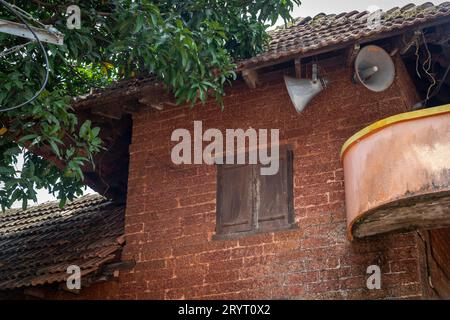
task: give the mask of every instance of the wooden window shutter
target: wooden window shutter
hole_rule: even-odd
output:
[[[277,174],[273,175],[261,175],[260,171],[261,165],[255,166],[256,191],[258,200],[256,206],[257,225],[256,227],[262,231],[267,230],[274,230],[284,228],[294,223],[293,202],[293,155],[292,151],[285,148],[280,149],[280,153],[279,170]]]
[[[225,234],[249,231],[252,229],[253,201],[253,166],[243,165],[220,165],[218,168],[217,201],[217,222],[216,226],[218,234]]]

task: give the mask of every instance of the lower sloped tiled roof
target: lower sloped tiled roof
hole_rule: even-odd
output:
[[[68,276],[67,267],[71,265],[80,266],[82,275],[86,275],[99,271],[103,265],[116,259],[123,245],[122,236],[124,232],[124,206],[115,204],[98,195],[87,195],[67,204],[63,209],[59,208],[58,202],[47,203],[29,208],[25,210],[14,209],[0,214],[0,290],[25,287],[60,282],[65,282]]]

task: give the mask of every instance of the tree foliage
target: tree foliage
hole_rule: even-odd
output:
[[[33,103],[16,110],[0,113],[0,204],[3,210],[11,206],[14,201],[21,200],[25,208],[29,199],[36,201],[36,189],[46,188],[61,200],[61,205],[82,193],[83,183],[83,166],[93,165],[92,156],[102,149],[98,128],[93,128],[90,122],[79,123],[70,105],[70,98],[85,93],[92,88],[103,87],[114,81],[153,74],[171,90],[179,103],[187,102],[193,105],[212,96],[220,102],[224,92],[224,85],[235,77],[235,61],[247,58],[262,51],[268,40],[266,29],[280,18],[288,21],[294,4],[299,4],[300,0],[232,0],[228,1],[212,0],[168,0],[164,1],[96,0],[71,1],[41,0],[17,0],[13,2],[41,22],[55,26],[65,37],[63,46],[45,44],[49,54],[50,76],[46,89]],[[33,43],[20,50],[0,59],[0,108],[16,105],[33,96],[43,81],[45,69],[42,55],[37,44]],[[67,7],[76,3],[81,9],[81,29],[66,29]],[[28,40],[0,33],[0,42],[3,48],[10,48]],[[42,148],[48,148],[52,153],[51,162],[37,155]],[[0,7],[0,18],[15,21],[15,17],[3,7]],[[23,169],[16,167],[21,154],[25,155]],[[61,164],[58,169],[54,162]]]

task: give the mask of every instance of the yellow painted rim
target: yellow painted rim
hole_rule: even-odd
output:
[[[359,131],[350,137],[344,144],[341,150],[340,156],[341,160],[350,147],[357,143],[362,139],[372,134],[381,129],[394,124],[401,122],[408,121],[420,118],[423,118],[445,113],[450,113],[450,104],[446,105],[413,111],[399,114],[380,120],[370,125]]]

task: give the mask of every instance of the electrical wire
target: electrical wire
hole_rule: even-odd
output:
[[[422,66],[422,68],[425,72],[432,80],[433,81],[428,88],[426,97],[425,101],[425,105],[427,103],[430,97],[431,90],[436,84],[437,83],[435,77],[429,72],[431,68],[432,64],[431,63],[432,57],[430,51],[428,47],[427,41],[423,32],[421,34],[427,54],[427,57]]]
[[[24,102],[15,106],[7,108],[2,108],[0,105],[0,112],[5,112],[17,109],[34,101],[44,90],[48,82],[49,74],[49,65],[48,56],[46,51],[42,43],[39,38],[28,23],[27,23],[23,17],[23,14],[18,11],[9,3],[3,0],[0,0],[0,4],[2,4],[18,18],[27,28],[32,34],[38,43],[43,53],[45,61],[46,71],[44,80],[41,87],[31,98]]]
[[[420,43],[416,38],[415,42],[416,50],[415,49],[416,63],[416,73],[420,80],[422,78],[420,73],[419,70],[419,61],[420,57],[419,53],[420,47]]]
[[[440,80],[438,85],[433,92],[429,95],[428,100],[432,98],[438,94],[449,73],[450,71],[450,66],[448,67],[447,67],[441,80]]]
[[[426,106],[428,102],[433,96],[436,92],[436,91],[431,92],[431,89],[438,83],[432,72],[432,56],[427,43],[427,40],[423,31],[420,31],[420,35],[423,42],[426,53],[425,59],[422,64],[422,68],[423,72],[427,75],[430,80],[431,78],[431,83],[428,87],[425,99],[422,102],[422,106]],[[414,44],[416,47],[415,53],[416,59],[416,73],[419,79],[423,79],[419,71],[420,55],[420,40],[416,39]],[[445,76],[446,78],[447,71]]]

